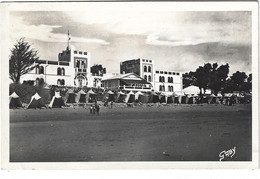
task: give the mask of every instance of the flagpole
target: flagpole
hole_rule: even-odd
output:
[[[67,50],[69,50],[69,42],[70,38],[69,31],[68,32],[68,43]]]

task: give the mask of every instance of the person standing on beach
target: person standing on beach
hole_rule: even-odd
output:
[[[97,103],[95,108],[96,108],[97,115],[99,115],[100,107]]]
[[[92,114],[93,108],[92,104],[89,109],[90,109],[90,114]]]
[[[94,115],[96,110],[94,104],[93,106],[93,113]]]

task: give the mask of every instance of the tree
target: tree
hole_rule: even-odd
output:
[[[16,83],[20,83],[20,77],[25,74],[34,69],[37,65],[34,65],[34,62],[39,59],[37,50],[31,49],[31,45],[22,38],[14,45],[14,46],[11,50],[11,54],[9,60],[9,77],[12,81]]]
[[[199,87],[201,91],[203,90],[205,93],[205,89],[211,89],[213,93],[217,94],[217,93],[223,89],[225,83],[228,76],[229,70],[229,66],[228,64],[219,66],[218,65],[217,63],[209,64],[211,63],[207,63],[203,65],[205,66],[200,66],[195,70],[197,71],[193,72],[185,73],[183,76],[183,81],[184,87],[190,86],[191,85],[195,85]]]
[[[91,67],[91,71],[92,75],[104,76],[102,75],[105,74],[106,74],[106,68],[102,68],[104,67],[101,65],[96,64]]]

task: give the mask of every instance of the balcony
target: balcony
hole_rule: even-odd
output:
[[[151,87],[147,87],[135,86],[127,86],[123,85],[125,86],[120,86],[117,88],[121,90],[132,91],[140,91],[147,92],[152,90],[152,88]]]

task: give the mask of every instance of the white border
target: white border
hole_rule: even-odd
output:
[[[1,143],[2,169],[47,169],[51,170],[56,169],[133,169],[196,169],[200,168],[209,169],[237,168],[250,169],[259,167],[259,152],[258,141],[259,137],[258,108],[258,58],[258,2],[122,2],[91,2],[87,3],[71,2],[57,2],[53,3],[43,2],[39,2],[35,3],[11,3],[1,4],[1,62],[1,112],[1,135],[2,139]],[[8,62],[9,51],[8,47],[10,47],[8,31],[9,24],[8,15],[10,11],[71,11],[77,9],[78,11],[92,9],[97,7],[100,9],[104,8],[105,9],[116,8],[123,11],[165,11],[169,10],[174,11],[252,11],[252,52],[253,96],[253,108],[252,130],[253,134],[252,151],[252,162],[90,162],[40,163],[9,163],[9,109],[7,104],[9,91],[7,86],[9,81],[8,74],[9,65]]]

